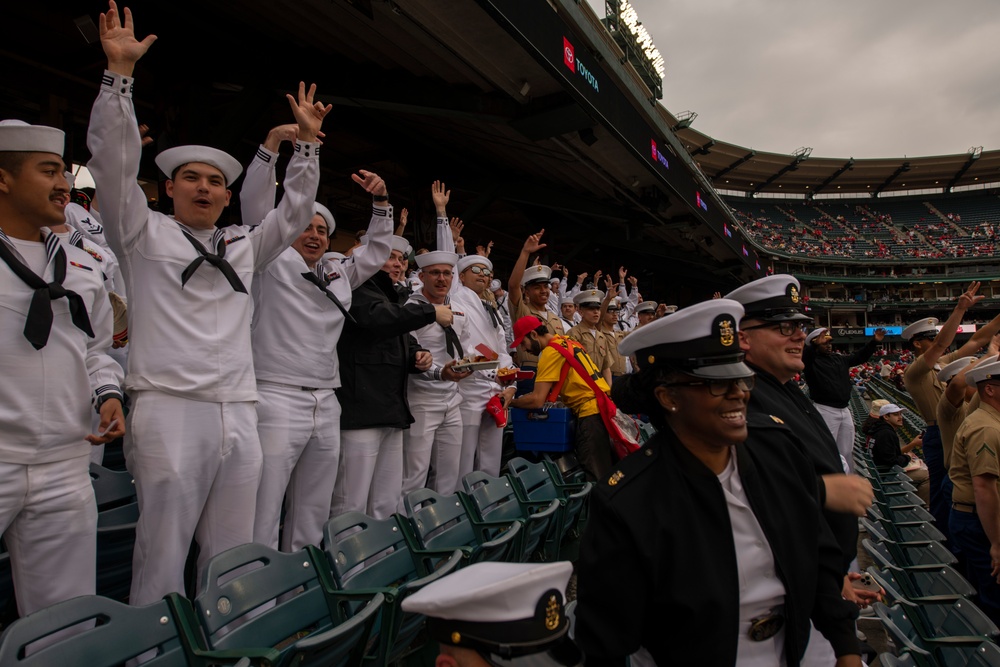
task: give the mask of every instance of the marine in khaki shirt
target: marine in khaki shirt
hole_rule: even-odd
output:
[[[558,315],[547,309],[550,292],[551,269],[547,266],[539,264],[527,265],[532,255],[539,252],[547,246],[541,240],[545,229],[528,237],[512,270],[508,285],[508,300],[514,322],[525,316],[534,316],[546,324],[551,334],[563,334],[563,327]],[[520,348],[516,353],[516,361],[519,366],[537,367],[538,357]]]
[[[581,344],[594,362],[606,382],[611,383],[613,368],[614,356],[617,352],[616,341],[599,329],[602,307],[608,300],[607,295],[602,290],[591,289],[582,291],[575,295],[574,299],[581,317],[581,322],[573,327],[567,334],[571,339]]]
[[[985,403],[968,415],[956,434],[951,460],[950,476],[954,485],[952,504],[959,505],[956,509],[969,511],[976,506],[973,478],[977,476],[991,476],[995,481],[1000,482],[1000,425],[1000,411]]]

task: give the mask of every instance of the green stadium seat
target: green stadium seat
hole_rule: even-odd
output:
[[[933,515],[927,510],[922,507],[904,508],[893,509],[884,504],[875,502],[868,510],[868,516],[877,521],[889,521],[897,525],[920,524],[934,521]]]
[[[138,504],[133,502],[99,512],[97,527],[97,571],[96,590],[97,594],[123,602],[127,601],[130,590],[136,526],[139,514]]]
[[[913,603],[948,603],[974,596],[976,592],[969,582],[951,567],[945,566],[906,570],[885,565],[881,567],[871,566],[867,570],[894,601],[902,598],[896,597],[896,593]]]
[[[868,533],[879,541],[891,541],[901,544],[917,544],[935,541],[940,542],[945,541],[945,537],[932,523],[898,524],[862,518],[860,522]]]
[[[877,602],[874,606],[875,611],[887,633],[899,650],[908,653],[917,667],[966,667],[970,665],[1000,665],[1000,647],[980,636],[951,636],[936,638],[927,638],[921,637],[912,621],[907,614],[908,610],[898,605],[889,607]]]
[[[589,482],[574,485],[564,484],[557,486],[545,463],[532,463],[518,456],[508,463],[509,478],[514,482],[514,490],[521,501],[544,501],[558,500],[561,506],[555,529],[550,533],[551,537],[545,548],[547,560],[558,560],[562,541],[570,536],[579,536],[579,521],[593,488],[593,484]]]
[[[207,667],[211,665],[269,665],[278,655],[273,651],[264,651],[256,655],[239,656],[205,650],[200,643],[188,600],[171,593],[163,600],[145,607],[132,607],[100,596],[85,596],[72,599],[35,612],[13,623],[0,637],[0,665],[11,667],[117,667],[139,656],[144,656],[143,667]]]
[[[407,517],[399,516],[399,523],[413,539],[412,551],[446,551],[451,554],[456,548],[462,551],[464,559],[469,563],[488,561],[505,561],[518,542],[522,526],[518,521],[482,522],[469,515],[458,493],[444,497],[429,488],[414,490],[403,499]]]
[[[863,539],[862,545],[866,552],[877,562],[890,564],[903,569],[926,566],[955,565],[957,560],[954,555],[938,542],[899,544],[890,541],[874,542],[869,539]]]
[[[359,512],[348,512],[330,520],[324,527],[324,549],[330,564],[335,585],[338,590],[357,593],[384,593],[385,599],[381,620],[378,626],[378,641],[373,658],[375,665],[393,664],[406,655],[423,626],[423,615],[403,612],[400,607],[403,600],[424,586],[445,576],[459,567],[462,561],[462,552],[457,549],[449,556],[438,558],[433,564],[433,569],[427,568],[427,559],[414,556],[395,516],[379,521]]]
[[[465,492],[464,498],[468,511],[480,521],[517,521],[523,524],[520,543],[515,560],[526,562],[535,554],[543,551],[547,540],[557,525],[560,502],[555,499],[548,501],[523,501],[517,495],[510,479],[506,477],[492,477],[481,471],[469,473],[463,480]]]
[[[275,667],[304,666],[344,667],[360,663],[384,600],[383,594],[348,595],[335,592],[325,556],[315,548],[292,553],[282,553],[259,544],[245,544],[226,551],[212,558],[207,564],[199,586],[201,592],[194,601],[194,609],[208,645],[212,650],[226,650],[236,655],[250,647],[263,647],[256,650],[276,649],[279,655],[271,661]]]
[[[90,463],[90,475],[95,494],[96,501],[99,512],[136,502],[136,492],[133,477],[126,471],[114,471],[93,463]]]

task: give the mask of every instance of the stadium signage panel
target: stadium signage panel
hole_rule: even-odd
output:
[[[864,335],[869,336],[873,336],[877,328],[884,329],[887,335],[898,336],[902,334],[903,328],[902,326],[886,326],[882,327],[866,327],[864,330]]]
[[[835,335],[839,337],[845,337],[862,336],[866,335],[866,328],[836,328],[832,331],[834,331]]]
[[[591,51],[561,16],[546,3],[517,0],[476,0],[480,5],[549,72],[562,82],[567,91],[585,111],[614,136],[643,163],[676,198],[692,206],[692,210],[729,247],[751,268],[761,271],[756,253],[742,252],[745,241],[740,234],[723,231],[728,222],[731,230],[734,220],[719,207],[709,207],[701,193],[703,188],[688,165],[682,163],[683,169],[671,168],[671,157],[677,158],[661,134],[633,104],[633,94],[607,82],[613,79],[598,52]]]

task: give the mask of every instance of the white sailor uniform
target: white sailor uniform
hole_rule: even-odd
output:
[[[118,256],[129,294],[130,352],[126,385],[134,400],[129,418],[132,437],[125,458],[135,479],[141,514],[137,528],[130,601],[134,606],[152,603],[170,592],[184,592],[183,571],[192,536],[200,544],[199,568],[220,551],[252,541],[254,514],[262,456],[256,428],[256,385],[250,342],[251,298],[208,261],[195,265],[202,253],[223,257],[246,290],[252,286],[254,272],[262,270],[296,239],[311,219],[318,180],[318,143],[298,143],[286,173],[285,194],[280,205],[257,227],[234,226],[211,230],[188,229],[171,217],[148,210],[143,190],[136,184],[141,148],[131,96],[133,79],[106,71],[92,113],[87,142],[93,156],[89,165],[101,198],[105,233]],[[192,239],[202,244],[199,253]]]
[[[106,353],[111,344],[113,314],[97,263],[84,251],[60,242],[56,236],[43,229],[44,243],[9,239],[0,230],[0,243],[15,251],[18,260],[48,284],[54,280],[56,262],[65,261],[64,287],[80,296],[94,334],[91,338],[74,324],[68,298],[51,299],[52,324],[46,344],[38,350],[22,334],[34,292],[4,261],[0,261],[0,429],[0,524],[10,556],[19,614],[25,615],[69,598],[95,593],[97,511],[89,471],[90,445],[83,439],[90,431],[94,399],[121,398],[122,369]]]
[[[480,370],[458,383],[458,391],[462,398],[460,408],[462,423],[462,445],[458,476],[459,481],[474,470],[482,470],[493,476],[499,476],[503,431],[485,409],[488,400],[500,393],[501,387],[496,381],[496,370]],[[450,294],[452,306],[465,314],[465,326],[462,344],[467,354],[477,354],[475,346],[483,344],[498,354],[499,368],[510,367],[512,363],[502,319],[497,309],[483,300],[471,289],[461,284],[457,266]],[[437,240],[439,249],[454,253],[454,247],[447,218],[438,217],[437,222]],[[482,263],[492,269],[492,264],[485,256]]]
[[[346,312],[352,304],[352,290],[379,271],[389,254],[393,226],[387,209],[376,207],[367,231],[367,244],[357,247],[350,257],[330,252],[311,270],[299,252],[290,246],[263,271],[256,274],[253,285],[254,311],[251,325],[253,353],[259,399],[257,406],[257,427],[263,453],[262,475],[257,495],[254,541],[277,549],[279,545],[279,528],[283,498],[286,506],[280,549],[289,553],[321,542],[323,526],[329,518],[341,447],[340,421],[341,409],[335,390],[341,386],[337,346],[346,317],[326,291],[334,295]],[[240,201],[245,220],[262,220],[274,206],[276,155],[261,146],[245,175]],[[311,272],[326,285],[325,290],[304,276]]]
[[[454,493],[460,484],[459,472],[462,446],[462,421],[460,409],[462,399],[457,382],[441,379],[441,369],[448,361],[461,359],[462,353],[475,354],[472,350],[457,351],[447,343],[445,328],[434,322],[412,332],[420,346],[431,353],[433,361],[429,371],[409,375],[407,393],[408,403],[414,422],[403,432],[403,484],[399,507],[402,512],[402,498],[412,491],[427,486],[444,495]],[[460,342],[465,338],[466,318],[464,311],[453,306],[454,319],[452,327]],[[429,303],[421,291],[410,296],[408,303]],[[429,468],[433,468],[433,474],[428,478]]]
[[[71,245],[85,251],[93,258],[100,268],[105,288],[108,293],[114,293],[125,299],[125,287],[119,271],[117,259],[112,251],[108,248],[100,245],[71,225],[70,231],[56,234],[64,244]],[[124,369],[127,364],[127,346],[117,349],[112,346],[107,350],[108,355]],[[105,444],[90,447],[90,462],[100,465],[103,461]],[[97,433],[100,420],[99,414],[94,412],[92,416],[91,432]],[[67,215],[67,225],[71,216]]]

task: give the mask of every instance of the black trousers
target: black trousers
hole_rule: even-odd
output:
[[[614,459],[609,436],[600,413],[576,419],[575,446],[577,459],[584,470],[589,481],[596,482],[607,479],[614,464]]]

